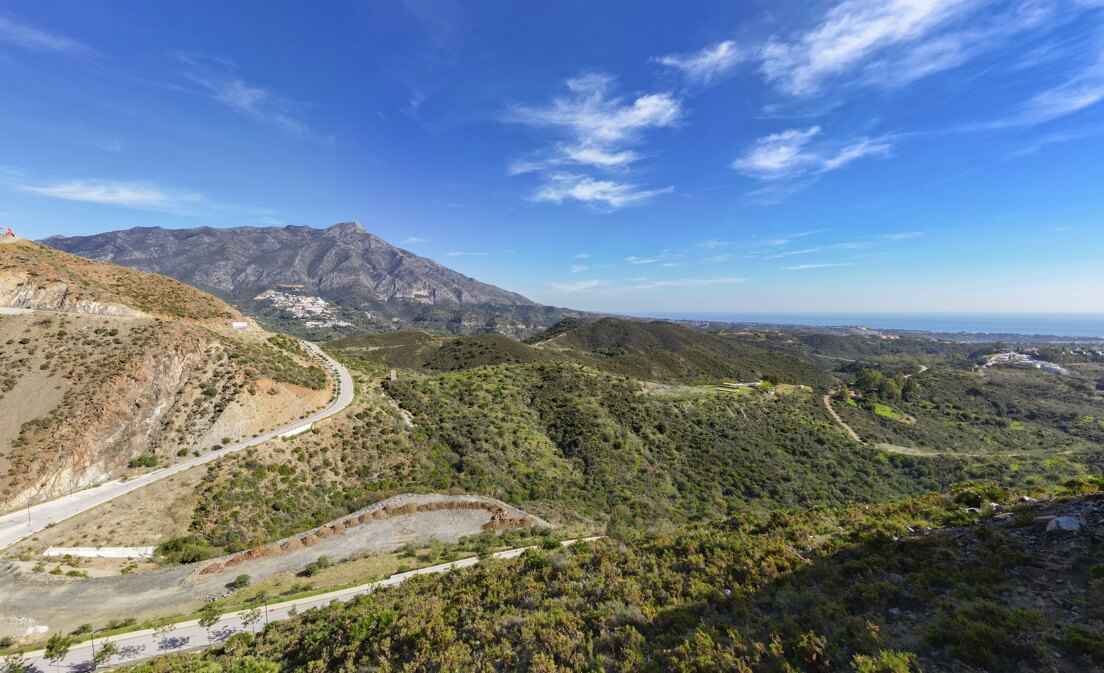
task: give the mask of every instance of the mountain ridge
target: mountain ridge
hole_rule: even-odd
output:
[[[565,310],[543,306],[517,293],[476,280],[428,258],[400,248],[371,233],[357,222],[343,222],[321,229],[304,226],[165,229],[161,227],[141,227],[76,237],[51,236],[41,242],[69,253],[168,276],[215,294],[244,310],[274,321],[289,316],[261,294],[268,291],[320,298],[334,305],[327,314],[330,326],[380,330],[394,328],[394,323],[457,333],[500,332],[517,336],[552,324],[565,315]],[[279,327],[296,327],[294,322]]]

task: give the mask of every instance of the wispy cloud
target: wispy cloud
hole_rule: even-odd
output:
[[[429,241],[431,239],[427,238],[418,236],[407,236],[407,237],[399,241],[399,245],[410,245],[424,243]]]
[[[603,285],[604,281],[592,279],[569,283],[561,283],[551,282],[547,284],[559,292],[578,292],[590,290]]]
[[[579,273],[585,271],[591,267],[584,265],[572,265],[570,268],[571,273]]]
[[[857,159],[869,156],[887,156],[893,145],[885,138],[874,139],[865,137],[857,138],[841,143],[822,142],[814,144],[813,139],[821,133],[819,125],[805,129],[791,129],[760,138],[746,154],[732,162],[732,168],[744,174],[760,180],[778,180],[819,174],[838,169]]]
[[[982,3],[972,0],[846,0],[829,9],[819,24],[789,40],[773,38],[761,49],[762,69],[765,78],[790,95],[805,96],[818,93],[834,78],[872,69],[891,69],[890,64],[896,65],[902,79],[915,78],[959,64],[967,44],[967,34],[943,34],[937,39],[932,39],[939,31],[973,13]]]
[[[447,256],[452,257],[479,256],[487,256],[491,253],[487,252],[457,251],[449,252],[448,251]]]
[[[808,270],[835,267],[840,267],[853,266],[854,262],[845,262],[843,263],[827,263],[803,264],[794,266],[784,267],[785,270]]]
[[[899,241],[917,238],[923,236],[923,232],[917,231],[908,231],[904,232],[892,233],[881,235],[879,238],[886,241]]]
[[[600,73],[589,73],[567,80],[566,85],[571,95],[555,99],[551,105],[542,107],[515,106],[506,117],[508,121],[561,131],[567,138],[557,143],[552,155],[545,162],[578,164],[602,167],[624,166],[638,159],[637,153],[625,149],[626,145],[637,142],[646,129],[670,127],[677,123],[682,113],[679,100],[668,93],[645,94],[630,101],[612,94],[616,82],[612,76]]]
[[[626,257],[625,261],[631,264],[640,265],[652,264],[662,260],[665,256],[661,254],[661,255],[646,258],[635,256]]]
[[[294,136],[306,138],[312,136],[309,126],[298,118],[298,114],[303,106],[281,97],[267,89],[247,82],[237,75],[234,63],[227,59],[196,54],[178,53],[176,58],[188,67],[183,76],[203,88],[204,93],[242,117],[261,124],[272,127]]]
[[[100,180],[69,180],[56,182],[35,184],[23,183],[13,185],[19,190],[57,199],[179,214],[194,212],[208,204],[201,193],[168,189],[149,183]]]
[[[656,195],[669,192],[673,188],[649,189],[623,182],[570,172],[567,167],[583,167],[587,170],[603,172],[623,171],[642,158],[635,148],[648,130],[676,126],[682,114],[681,102],[670,93],[651,93],[629,99],[615,94],[615,81],[612,75],[589,73],[565,81],[568,95],[557,98],[548,106],[513,106],[505,117],[507,121],[550,131],[556,136],[551,145],[528,157],[515,160],[508,168],[509,175],[537,173],[543,183],[531,200],[560,204],[567,198],[610,209],[638,204]]]
[[[661,280],[647,282],[615,288],[616,291],[637,291],[670,288],[703,287],[708,286],[737,284],[745,282],[743,278],[728,276],[713,278],[689,278]]]
[[[73,56],[91,56],[96,54],[94,49],[78,41],[62,35],[46,31],[26,24],[19,23],[0,14],[0,43],[10,44],[20,48],[38,52],[53,52]]]
[[[731,39],[704,48],[696,52],[680,54],[671,54],[653,59],[654,61],[682,72],[687,79],[696,84],[707,84],[731,71],[737,65],[749,59],[751,55],[747,50],[742,49]]]
[[[601,210],[612,210],[644,203],[657,195],[669,193],[674,190],[671,186],[660,189],[646,189],[634,184],[597,179],[587,175],[581,175],[559,172],[545,174],[545,183],[530,197],[533,201],[559,204],[566,200],[573,200],[581,202]]]
[[[592,253],[583,252],[581,252],[576,254],[572,257],[575,259],[586,259],[592,257]]]
[[[1023,104],[1017,112],[1009,117],[991,124],[992,127],[1029,126],[1043,123],[1088,109],[1104,101],[1104,50],[1101,51],[1094,62],[1074,73],[1065,81],[1054,87],[1037,94]]]

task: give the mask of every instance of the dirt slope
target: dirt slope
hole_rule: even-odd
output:
[[[0,512],[43,500],[117,476],[137,460],[146,468],[164,464],[195,451],[208,450],[224,436],[250,434],[295,419],[324,404],[328,395],[325,374],[290,340],[269,343],[269,335],[251,325],[245,330],[232,329],[232,322],[244,321],[236,310],[214,297],[173,280],[112,265],[86,260],[22,239],[9,239],[0,246],[0,308],[8,309],[0,323]]]

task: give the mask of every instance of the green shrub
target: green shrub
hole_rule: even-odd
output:
[[[129,468],[149,468],[156,467],[158,463],[158,457],[153,454],[144,454],[130,461],[128,465]]]
[[[233,589],[241,589],[250,585],[251,581],[250,575],[246,574],[240,574],[228,585]]]
[[[217,554],[217,550],[209,545],[205,540],[194,535],[185,535],[168,540],[157,548],[157,555],[163,558],[166,562],[183,564],[197,562],[211,558]]]
[[[1099,630],[1082,625],[1075,625],[1068,628],[1063,637],[1063,644],[1070,650],[1087,656],[1094,662],[1098,664],[1104,664],[1104,634]]]

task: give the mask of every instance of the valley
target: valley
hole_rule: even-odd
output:
[[[33,281],[18,271],[0,327],[11,342],[4,361],[20,364],[5,393],[38,406],[5,405],[12,434],[9,465],[50,454],[18,452],[52,422],[40,410],[68,403],[61,420],[98,401],[79,387],[108,393],[130,351],[154,358],[196,340],[193,370],[169,389],[182,400],[165,406],[188,414],[161,420],[142,451],[157,460],[130,459],[117,480],[98,475],[73,482],[73,493],[40,491],[41,504],[19,505],[0,520],[6,563],[0,571],[0,629],[21,637],[24,652],[42,637],[89,628],[138,647],[116,664],[197,645],[194,615],[219,605],[224,645],[207,654],[135,664],[142,672],[211,665],[239,656],[279,658],[261,639],[231,648],[245,612],[278,597],[332,616],[361,608],[363,585],[373,590],[371,601],[391,601],[377,586],[405,584],[401,592],[435,592],[444,600],[468,600],[437,582],[405,582],[407,569],[516,547],[485,567],[454,567],[466,581],[505,581],[504,573],[547,581],[601,547],[624,570],[642,563],[658,572],[676,540],[701,538],[737,545],[733,563],[797,586],[810,557],[832,565],[852,535],[867,535],[873,511],[891,512],[895,526],[974,530],[1027,493],[1054,508],[1097,487],[1103,460],[1099,358],[1079,347],[1047,351],[1064,371],[984,366],[986,345],[873,335],[697,330],[662,321],[566,318],[519,341],[486,327],[483,335],[392,329],[315,344],[260,330],[231,307],[209,300],[210,313],[163,315],[157,294],[146,293],[141,311],[126,294],[93,290],[87,300],[57,286],[96,287],[75,271],[87,263],[34,246],[8,266],[17,269],[47,258],[56,278]],[[796,663],[813,644],[829,656],[878,649],[814,611],[804,623],[832,638],[817,646],[795,630],[772,657]],[[766,635],[753,629],[742,637],[714,632],[714,655],[763,662],[755,647]],[[47,549],[154,547],[153,559],[45,557]],[[41,469],[57,484],[69,483],[64,461],[81,455],[65,452]],[[150,630],[179,622],[180,644],[164,648]],[[899,647],[910,648],[912,628],[885,623]],[[674,622],[649,618],[658,639],[673,637]],[[569,648],[555,655],[565,661],[601,663]],[[269,629],[315,629],[308,616]],[[311,595],[335,591],[350,603],[332,605]],[[548,555],[564,538],[592,540]],[[140,420],[147,404],[139,400],[124,416]],[[860,524],[814,522],[809,516],[837,517]],[[400,652],[380,650],[368,656],[381,663]],[[335,319],[310,307],[303,320]],[[86,661],[91,649],[76,647],[71,661]],[[998,503],[989,511],[973,506],[975,497]],[[501,632],[505,625],[492,618],[479,628]],[[618,623],[645,628],[640,615]],[[329,657],[297,646],[298,656]],[[398,577],[376,586],[369,575]],[[588,567],[604,577],[614,566]]]

